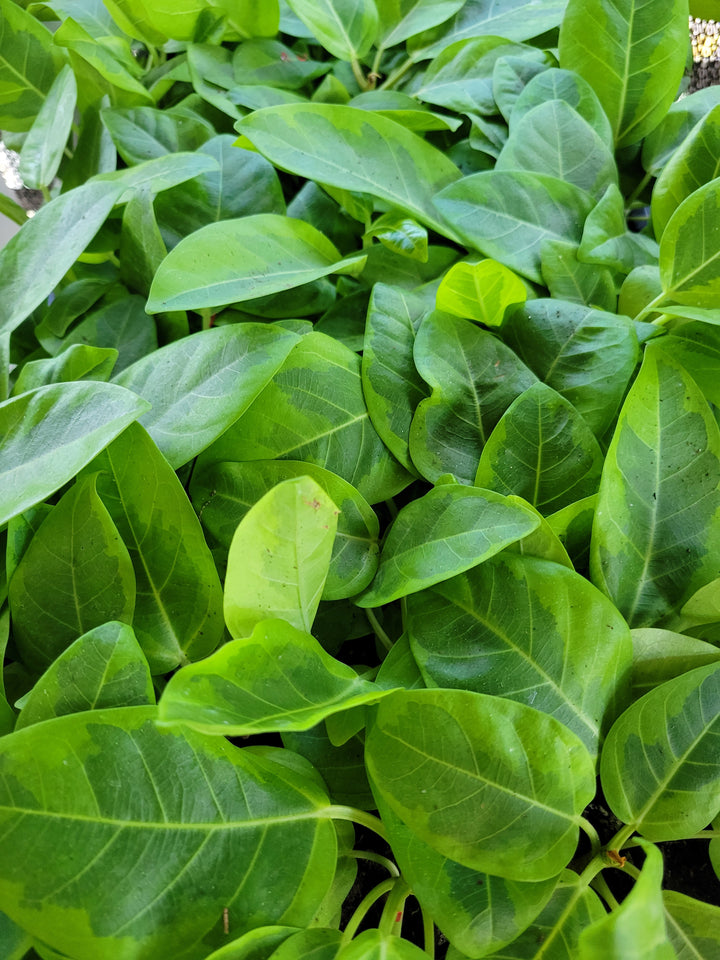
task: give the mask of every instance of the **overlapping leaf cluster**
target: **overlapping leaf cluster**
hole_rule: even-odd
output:
[[[720,907],[663,888],[662,841],[690,840],[718,874],[720,843],[708,827],[720,812],[720,163],[720,87],[679,99],[688,46],[687,7],[674,0],[172,0],[54,0],[26,5],[0,0],[0,124],[26,182],[49,200],[0,254],[0,533],[2,548],[0,735],[0,960],[56,960],[354,960],[435,956],[434,924],[449,942],[447,958],[578,960],[720,956]],[[597,776],[619,831],[599,838],[587,808],[597,795]],[[632,889],[619,904],[604,875],[636,852]],[[391,851],[356,850],[352,821],[381,834]],[[397,920],[412,895],[424,916],[424,940]],[[389,878],[368,891],[364,861],[383,864]],[[378,922],[358,933],[373,902],[386,897]],[[358,876],[363,899],[342,909]],[[23,222],[24,211],[4,200],[2,212]]]

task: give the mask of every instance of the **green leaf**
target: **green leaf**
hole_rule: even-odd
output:
[[[347,61],[358,61],[366,55],[375,41],[379,27],[378,12],[374,0],[288,0],[288,4],[297,17],[310,29],[321,45],[335,57]]]
[[[383,200],[445,236],[454,237],[438,216],[431,199],[439,190],[461,177],[458,168],[437,149],[400,125],[375,113],[348,106],[320,104],[293,105],[259,110],[239,122],[238,128],[271,162],[283,169],[334,187],[368,194]]]
[[[675,960],[676,954],[667,937],[661,889],[663,874],[662,853],[651,844],[641,843],[646,858],[639,876],[631,891],[619,907],[593,923],[582,932],[579,938],[578,960],[657,960]]]
[[[356,255],[343,259],[339,251],[324,235],[305,222],[277,214],[257,214],[241,218],[208,224],[180,241],[161,264],[154,278],[146,310],[151,313],[182,309],[195,309],[220,306],[290,289],[334,273],[353,273],[364,265],[364,256]]]
[[[12,332],[33,310],[47,298],[94,236],[121,195],[122,187],[118,184],[94,181],[89,182],[59,197],[42,207],[0,251],[0,275],[3,279],[2,297],[0,302],[3,319],[0,323],[0,334]]]
[[[160,3],[149,4],[141,0],[103,0],[113,18],[125,33],[152,45],[162,46],[167,39],[184,40],[193,40],[199,15],[205,6],[200,0],[175,0],[170,8]]]
[[[159,720],[163,723],[181,723],[201,732],[224,736],[243,736],[260,733],[308,730],[336,712],[378,700],[388,692],[359,677],[353,669],[328,655],[312,636],[281,620],[270,619],[257,623],[249,638],[232,640],[210,657],[199,663],[184,667],[171,678],[160,701]]]
[[[343,934],[337,929],[333,928],[316,927],[294,933],[278,947],[271,955],[271,960],[335,960],[339,950]]]
[[[425,478],[435,483],[441,475],[450,472],[462,482],[473,484],[482,448],[495,425],[512,401],[535,382],[535,377],[510,349],[472,322],[437,313],[427,316],[419,329],[415,345],[415,362],[419,373],[432,389],[431,397],[421,401],[416,410],[410,430],[410,452],[415,466]]]
[[[75,77],[70,66],[66,65],[57,76],[42,105],[25,140],[20,154],[19,173],[25,186],[35,189],[49,186],[57,173],[71,129],[77,97],[77,87]]]
[[[381,241],[385,246],[401,255],[426,263],[428,259],[428,241],[427,230],[410,218],[390,212],[382,215],[374,221],[370,229],[363,236],[363,240],[375,237]]]
[[[243,39],[260,36],[265,37],[275,36],[279,28],[279,8],[277,0],[211,0],[211,4],[214,9],[221,11],[226,18],[227,24]]]
[[[601,755],[601,779],[606,799],[612,810],[623,822],[634,827],[647,839],[657,841],[687,838],[704,828],[720,811],[718,748],[720,725],[717,703],[720,687],[720,667],[714,663],[688,672],[653,689],[623,713],[610,730]]]
[[[3,466],[0,470],[0,524],[46,498],[66,483],[108,443],[149,407],[146,403],[128,391],[109,384],[84,382],[47,385],[0,404],[0,450]]]
[[[492,93],[496,106],[508,124],[516,103],[528,83],[536,76],[550,68],[547,61],[539,61],[527,56],[503,54],[496,62],[493,69],[492,82]]]
[[[633,647],[633,695],[636,699],[659,685],[698,667],[720,662],[720,651],[712,644],[668,630],[653,628],[641,628],[631,631]]]
[[[436,198],[436,205],[443,217],[465,244],[499,261],[523,276],[538,283],[542,282],[540,252],[542,242],[547,239],[580,240],[583,222],[593,206],[591,195],[572,184],[547,175],[520,171],[492,170],[471,175],[441,191]]]
[[[98,472],[97,489],[129,551],[136,577],[137,589],[133,626],[154,673],[164,673],[189,660],[200,659],[216,648],[223,636],[222,590],[213,559],[205,542],[198,519],[177,476],[140,424],[132,424],[85,469]]]
[[[630,231],[627,226],[624,198],[616,184],[610,184],[605,192],[586,220],[578,253],[580,259],[589,263],[596,263],[607,266],[624,274],[628,274],[635,268],[648,265],[655,266],[658,258],[658,246],[651,237]]]
[[[639,358],[639,347],[634,327],[629,318],[611,313],[553,299],[531,300],[524,306],[508,313],[502,332],[507,343],[535,374],[569,401],[584,418],[597,437],[601,437],[614,420]]]
[[[509,122],[511,134],[529,112],[550,101],[559,100],[564,102],[588,122],[610,149],[614,147],[613,132],[607,116],[593,87],[578,73],[571,70],[551,68],[531,79],[516,101]]]
[[[597,754],[601,735],[627,699],[631,654],[630,632],[610,603],[580,575],[556,563],[506,553],[482,563],[468,572],[409,599],[407,627],[412,651],[428,685],[463,689],[506,698],[531,706],[560,720],[579,737],[592,757]]]
[[[72,344],[55,358],[27,362],[22,365],[13,389],[13,395],[17,396],[23,393],[51,383],[68,382],[84,379],[89,380],[108,381],[118,356],[116,349],[90,346],[83,344]]]
[[[300,339],[277,374],[247,410],[204,455],[202,462],[280,459],[305,460],[323,467],[346,480],[371,504],[395,495],[410,482],[410,476],[390,455],[372,426],[362,392],[359,357],[336,340],[321,333],[310,333]],[[297,404],[298,390],[302,391],[303,403]]]
[[[40,111],[62,62],[62,58],[53,44],[53,35],[47,28],[12,0],[0,0],[0,129],[8,131],[28,131]]]
[[[126,203],[147,186],[151,194],[156,194],[201,175],[217,169],[217,164],[211,157],[197,153],[182,152],[174,154],[168,154],[140,163],[135,166],[99,174],[93,181],[102,183],[107,182],[118,184],[124,189],[117,203]]]
[[[715,307],[720,289],[720,242],[716,236],[715,224],[720,212],[720,177],[701,187],[683,201],[671,217],[662,235],[659,256],[661,283],[667,299],[699,307]]]
[[[291,936],[298,931],[295,927],[275,925],[269,925],[255,928],[210,954],[205,960],[267,960],[275,949]]]
[[[611,123],[616,146],[621,147],[637,143],[660,123],[674,99],[685,67],[687,46],[687,5],[681,0],[663,0],[649,5],[637,0],[631,0],[619,7],[604,0],[569,0],[560,31],[559,54],[561,67],[574,70],[588,81],[597,94]]]
[[[96,344],[96,349],[114,349],[118,355],[113,369],[116,376],[123,370],[141,357],[157,349],[157,335],[155,321],[144,312],[144,298],[132,295],[116,301],[104,304],[97,309],[90,311],[84,319],[72,329],[63,341],[62,348],[70,349],[75,344],[84,345],[87,341]]]
[[[379,930],[369,929],[357,936],[337,954],[337,960],[422,960],[427,954],[418,947],[406,940],[391,934],[386,934]]]
[[[364,760],[364,736],[357,734],[340,746],[333,745],[328,736],[325,722],[307,731],[283,733],[282,740],[285,747],[298,753],[309,761],[322,777],[334,802],[348,805],[364,810],[375,810],[377,806],[367,781]],[[393,683],[389,686],[401,686]]]
[[[595,128],[564,100],[552,100],[531,109],[519,121],[514,121],[510,136],[499,156],[495,170],[522,170],[551,176],[572,184],[596,197],[600,196],[610,184],[617,184],[618,172],[612,151]]]
[[[233,637],[239,639],[249,636],[261,620],[279,618],[306,632],[310,631],[326,580],[337,523],[338,509],[322,488],[311,477],[301,476],[281,482],[261,498],[247,513],[239,524],[230,546],[226,579],[224,607],[226,624]]]
[[[23,699],[21,712],[16,725],[17,730],[56,717],[84,711],[114,707],[154,704],[155,696],[148,665],[131,627],[118,621],[103,624],[85,633],[60,654]]]
[[[374,788],[406,826],[438,852],[470,868],[511,879],[541,881],[556,875],[558,863],[565,863],[572,856],[578,837],[577,817],[594,794],[593,764],[580,740],[557,720],[527,706],[498,697],[457,690],[419,690],[395,692],[381,700],[366,743],[366,765]]]
[[[614,601],[631,626],[650,626],[685,602],[694,592],[716,576],[720,557],[720,431],[703,396],[686,371],[656,343],[646,345],[643,366],[624,403],[603,469],[591,548],[591,572],[593,581]]]
[[[644,169],[654,176],[658,176],[669,159],[693,129],[720,101],[720,90],[715,86],[710,86],[678,100],[671,105],[662,121],[644,141],[641,157]]]
[[[545,240],[541,246],[541,270],[544,283],[555,300],[568,301],[578,303],[614,313],[618,303],[613,274],[609,268],[592,263],[585,263],[579,259],[579,245],[559,240]],[[627,311],[619,309],[620,314]]]
[[[720,327],[713,325],[709,322],[690,322],[674,328],[666,341],[667,349],[683,366],[691,375],[707,399],[717,406],[720,405],[720,386],[716,375],[720,358]]]
[[[62,498],[39,528],[20,561],[10,584],[8,595],[12,617],[15,642],[24,662],[32,668],[44,669],[80,635],[111,620],[131,623],[135,602],[135,579],[129,555],[108,512],[97,494],[94,475],[79,479]]]
[[[326,601],[352,597],[366,587],[377,569],[379,524],[375,513],[353,486],[331,472],[313,464],[287,460],[262,460],[239,463],[218,463],[193,473],[191,494],[195,507],[212,542],[227,551],[237,526],[248,511],[260,498],[277,484],[292,477],[309,476],[322,487],[339,509],[337,530],[323,596]]]
[[[387,48],[405,41],[421,32],[436,26],[448,19],[462,7],[464,0],[385,0],[378,6],[379,26],[378,47]]]
[[[3,738],[0,744],[0,815],[8,860],[0,884],[1,908],[35,937],[78,960],[105,960],[122,955],[179,956],[220,922],[226,908],[235,932],[273,923],[309,925],[335,873],[336,834],[332,824],[319,819],[328,802],[308,765],[281,763],[278,750],[240,750],[221,738],[206,738],[185,728],[158,728],[153,707],[130,707],[77,714],[38,724]],[[41,911],[27,900],[30,890],[44,904]]]
[[[142,418],[142,422],[161,451],[175,468],[189,461],[225,431],[247,408],[282,364],[297,340],[297,335],[283,328],[251,323],[245,323],[203,331],[184,338],[142,358],[121,373],[115,380],[151,403],[152,409]]]
[[[103,124],[109,132],[121,157],[130,166],[181,151],[193,152],[205,143],[212,134],[212,128],[207,122],[149,107],[103,109],[101,114]]]
[[[538,520],[526,509],[489,490],[482,490],[464,485],[443,483],[401,509],[384,541],[378,572],[369,589],[355,602],[362,607],[376,607],[438,583],[474,566],[492,556],[510,544],[530,534],[538,525]]]
[[[503,415],[483,447],[475,480],[476,486],[523,497],[546,516],[596,492],[599,485],[603,461],[602,452],[588,425],[570,402],[544,383],[537,382],[516,399]]]
[[[525,303],[527,296],[527,291],[524,283],[508,268],[490,258],[473,263],[461,262],[453,265],[442,279],[437,291],[436,304],[438,310],[474,320],[491,327],[501,327],[506,309],[512,305]]]
[[[518,496],[510,495],[508,501],[521,506],[533,513],[538,521],[539,526],[532,533],[506,548],[508,552],[517,553],[524,556],[533,557],[550,561],[561,565],[572,570],[573,564],[560,538],[551,526],[548,520],[544,517],[526,500]]]
[[[720,908],[672,890],[664,890],[663,895],[667,936],[677,953],[678,958],[697,959],[717,955],[720,950]]]

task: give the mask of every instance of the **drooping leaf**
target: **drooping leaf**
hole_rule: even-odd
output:
[[[591,573],[594,582],[611,597],[632,627],[651,626],[689,598],[698,588],[715,578],[720,557],[720,461],[720,431],[699,388],[676,360],[656,343],[646,345],[643,366],[624,403],[603,469],[591,548]]]
[[[413,501],[399,512],[384,542],[377,573],[369,588],[356,602],[360,607],[375,607],[426,588],[470,568],[492,556],[508,545],[530,534],[538,525],[538,520],[526,509],[489,490],[483,490],[459,484],[442,483],[424,496]]]
[[[508,268],[489,258],[475,263],[461,262],[452,266],[442,279],[437,291],[436,306],[438,310],[474,320],[491,327],[499,327],[502,323],[506,309],[512,305],[525,303],[527,291],[523,282]]]
[[[462,7],[464,0],[386,0],[378,5],[379,27],[378,45],[387,48],[404,41],[447,20]]]
[[[277,923],[308,925],[332,881],[335,868],[335,829],[320,818],[327,802],[310,767],[279,762],[278,751],[240,751],[222,738],[206,738],[185,728],[162,729],[155,724],[156,707],[126,707],[119,710],[91,711],[38,724],[1,739],[2,790],[0,804],[7,860],[0,883],[0,903],[5,912],[47,945],[81,960],[106,960],[124,953],[177,957],[220,921],[226,908],[236,933],[253,926]],[[41,911],[26,896],[30,891],[44,903]],[[277,870],[278,860],[285,861],[281,876]]]
[[[38,189],[49,186],[57,173],[70,132],[76,103],[77,91],[75,76],[70,66],[66,64],[55,79],[36,117],[24,143],[20,154],[19,173],[25,185],[33,189]]]
[[[412,652],[428,684],[508,698],[554,716],[574,732],[594,757],[603,731],[627,700],[631,654],[630,632],[611,604],[580,575],[556,563],[505,553],[408,599],[408,630]]]
[[[659,258],[661,283],[667,299],[698,307],[715,307],[720,289],[720,241],[716,235],[715,224],[720,213],[720,177],[706,184],[687,197],[674,212],[667,224],[661,238]]]
[[[720,662],[720,651],[714,646],[701,640],[668,630],[655,628],[641,628],[631,631],[633,647],[633,692],[635,700],[660,684],[702,666]]]
[[[359,60],[366,55],[375,41],[379,24],[377,7],[374,0],[288,0],[288,4],[295,14],[311,31],[320,43],[334,56],[342,60]]]
[[[366,742],[366,763],[373,787],[405,825],[436,851],[468,867],[514,880],[544,880],[556,875],[558,862],[566,862],[576,847],[578,816],[594,793],[593,762],[579,739],[558,721],[527,706],[498,697],[457,690],[418,690],[395,692],[381,700]]]
[[[66,483],[108,443],[148,408],[148,404],[129,391],[113,385],[94,382],[77,382],[47,385],[0,404],[0,452],[3,465],[0,469],[0,524],[44,499]]]
[[[718,740],[720,733],[720,717],[717,710],[717,699],[720,686],[720,668],[715,662],[707,666],[699,667],[654,688],[625,711],[610,730],[601,755],[601,779],[607,801],[613,811],[624,823],[631,824],[648,840],[680,839],[691,836],[707,825],[720,811]]]
[[[309,633],[322,594],[329,566],[337,522],[337,507],[321,487],[309,477],[302,476],[281,482],[261,498],[248,512],[239,524],[230,546],[226,578],[224,607],[226,624],[235,639],[247,638],[261,620],[278,618],[286,620],[298,629]]]
[[[58,656],[22,701],[22,708],[15,729],[20,729],[52,718],[89,710],[117,707],[154,704],[155,697],[148,665],[131,627],[118,621],[104,623],[82,635]]]
[[[189,461],[218,437],[243,413],[281,365],[297,340],[297,335],[280,327],[249,323],[211,329],[184,338],[142,358],[127,368],[116,378],[116,382],[149,401],[153,408],[141,419],[143,424],[163,454],[175,468]]]
[[[334,713],[377,700],[388,692],[368,681],[361,679],[353,669],[328,655],[313,637],[278,619],[268,619],[257,624],[248,638],[230,641],[214,654],[200,663],[186,666],[173,675],[165,689],[159,705],[159,720],[163,723],[181,723],[201,732],[224,736],[244,736],[258,733],[308,730]]]
[[[108,512],[97,494],[95,474],[77,481],[63,497],[38,529],[18,565],[9,587],[9,601],[12,615],[14,639],[23,660],[32,669],[44,669],[77,638],[91,629],[111,620],[131,623],[135,604],[135,579],[129,555]]]

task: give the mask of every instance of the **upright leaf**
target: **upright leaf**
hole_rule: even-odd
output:
[[[703,396],[687,372],[657,344],[646,346],[643,366],[625,401],[604,465],[591,545],[591,572],[594,582],[612,598],[631,626],[650,626],[682,604],[698,589],[717,575],[720,551],[720,431]]]
[[[57,76],[27,135],[20,154],[19,173],[25,185],[34,189],[49,187],[57,172],[71,130],[77,98],[77,86],[75,76],[70,66],[66,65]]]
[[[386,48],[402,42],[445,21],[462,7],[464,0],[385,0],[378,5],[379,23],[378,45]]]
[[[11,581],[8,594],[12,617],[15,642],[26,664],[33,669],[46,667],[77,638],[91,629],[111,620],[131,623],[135,602],[135,579],[130,558],[113,522],[96,491],[96,475],[79,479],[62,498],[39,528],[23,556]]]
[[[667,299],[699,307],[715,307],[720,289],[720,242],[715,225],[720,214],[720,177],[702,186],[683,201],[671,217],[662,235],[660,246],[660,276],[663,289]]]
[[[229,550],[224,606],[226,624],[234,638],[249,637],[256,624],[265,619],[284,619],[301,630],[309,633],[321,597],[328,570],[337,522],[337,507],[312,478],[302,476],[279,483],[251,508],[238,526]]]
[[[516,101],[509,122],[511,135],[527,114],[547,102],[558,100],[565,103],[585,119],[611,150],[614,145],[613,133],[610,123],[596,92],[583,76],[572,70],[551,68],[531,79]]]
[[[687,44],[687,6],[684,0],[661,0],[651,3],[634,0],[618,5],[602,0],[569,0],[560,31],[559,51],[561,67],[575,71],[587,80],[596,92],[612,125],[616,147],[637,143],[658,125],[675,97],[685,67]]]
[[[0,129],[12,131],[24,131],[29,129],[41,109],[61,64],[59,53],[53,45],[52,33],[34,17],[13,0],[0,0]]]
[[[342,60],[357,61],[366,55],[375,41],[378,29],[378,11],[374,0],[288,0],[288,5],[303,23],[309,28],[320,43],[334,56]]]

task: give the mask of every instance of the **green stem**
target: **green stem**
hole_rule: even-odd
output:
[[[609,888],[604,878],[601,874],[598,874],[591,882],[590,886],[603,898],[612,911],[620,905]]]
[[[344,820],[356,823],[369,829],[375,833],[387,842],[388,838],[384,825],[380,819],[371,814],[353,807],[341,805],[330,805],[322,810],[322,815],[330,819]]]
[[[394,878],[383,881],[371,890],[362,900],[350,918],[343,933],[341,944],[341,948],[346,946],[352,939],[367,913],[378,899],[386,893],[392,890],[398,881]]]
[[[385,936],[400,936],[405,902],[411,891],[407,883],[401,878],[397,880],[386,901],[378,928]]]
[[[368,83],[367,79],[363,73],[362,68],[359,62],[356,58],[352,58],[351,65],[354,76],[361,90],[366,91],[370,88],[370,84]]]
[[[198,311],[202,318],[202,329],[205,330],[210,329],[212,325],[213,308],[200,308]]]
[[[393,648],[393,644],[386,632],[385,632],[371,608],[366,608],[365,612],[375,635],[382,645],[389,651]]]
[[[356,859],[361,859],[376,863],[386,868],[392,877],[396,878],[400,876],[400,872],[395,863],[388,858],[380,854],[371,851],[357,850],[351,850],[347,855]]]
[[[434,960],[435,956],[435,927],[432,918],[425,913],[421,908],[423,920],[424,951]]]
[[[720,839],[720,831],[714,830],[702,830],[690,837],[683,838],[683,841],[688,840],[716,840]],[[640,846],[641,842],[637,837],[630,842],[624,844],[624,849]]]
[[[640,878],[640,870],[632,864],[626,863],[623,869],[627,873],[631,876],[636,880]]]
[[[382,46],[377,49],[373,62],[371,69],[371,74],[379,74],[379,70],[382,57],[384,53],[384,49]]]
[[[41,186],[40,190],[45,202],[50,202],[52,198],[48,186]]]
[[[408,58],[404,63],[389,75],[379,89],[383,90],[392,88],[414,65],[414,61],[412,58]]]
[[[601,849],[602,844],[595,828],[585,817],[579,817],[579,824],[581,828],[589,838],[591,845],[591,851],[592,857],[597,856]]]
[[[393,499],[391,498],[384,501],[387,508],[391,518],[391,520],[395,520],[398,515],[398,509]]]
[[[667,300],[667,295],[663,292],[662,292],[637,314],[634,318],[635,322],[641,321],[644,317],[655,311],[658,306]]]
[[[627,200],[626,205],[626,212],[631,207],[632,203],[636,201],[640,196],[649,182],[653,178],[653,174],[647,172],[646,174],[632,193]]]
[[[611,850],[620,851],[628,845],[627,841],[629,840],[635,831],[634,825],[624,825],[611,839],[605,846],[605,850]]]

